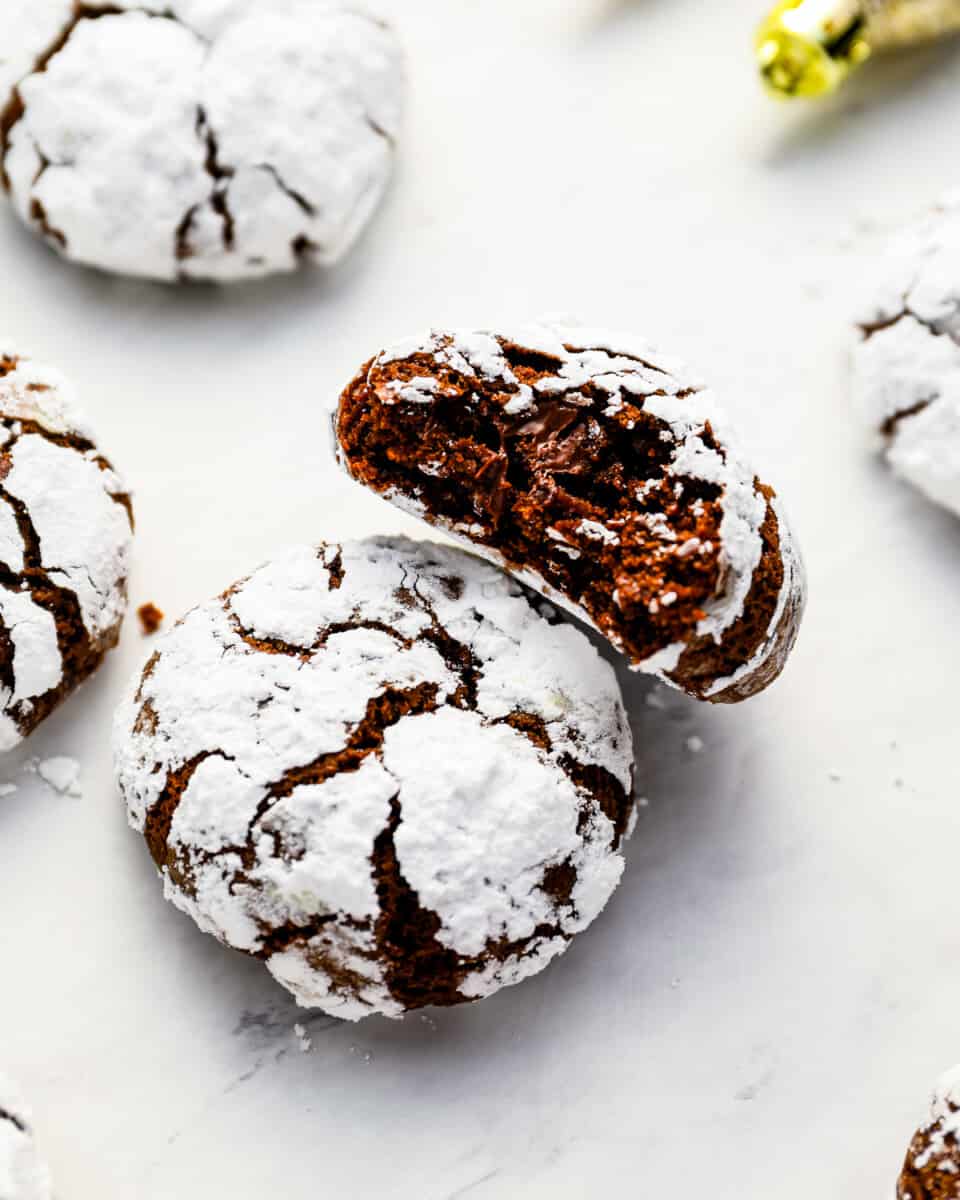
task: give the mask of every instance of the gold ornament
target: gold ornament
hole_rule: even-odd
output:
[[[761,25],[756,38],[756,54],[764,82],[773,93],[781,97],[826,95],[840,86],[852,71],[877,52],[933,40],[960,32],[960,0],[781,0]]]

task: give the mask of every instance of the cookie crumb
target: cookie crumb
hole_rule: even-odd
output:
[[[695,735],[690,737],[686,741],[686,747],[689,752],[693,754],[699,754],[703,752],[705,748],[705,744],[702,738]]]
[[[147,638],[157,633],[161,627],[165,616],[164,612],[151,602],[139,607],[137,614],[140,622],[143,635]]]
[[[305,1054],[311,1051],[313,1043],[304,1026],[298,1023],[294,1027],[294,1034],[298,1040],[301,1052]]]
[[[828,777],[831,782],[837,783],[842,781],[842,774],[838,771],[834,769],[828,772]]]

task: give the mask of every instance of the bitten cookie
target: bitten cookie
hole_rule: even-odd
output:
[[[884,257],[870,295],[858,317],[858,342],[854,351],[854,400],[871,432],[879,438],[886,460],[896,473],[934,501],[960,514],[960,193],[898,238]]]
[[[19,216],[65,257],[111,272],[160,280],[193,279],[228,281],[292,270],[305,260],[331,265],[348,251],[376,209],[391,174],[402,99],[402,58],[393,33],[355,0],[112,0],[108,5],[55,0],[13,0],[0,70],[0,142],[4,182]]]
[[[30,1115],[15,1085],[0,1074],[0,1199],[5,1200],[51,1200],[51,1186],[49,1173],[38,1154],[31,1129]]]
[[[960,1068],[956,1068],[941,1079],[935,1090],[931,1110],[931,1119],[915,1136],[910,1146],[897,1188],[897,1200],[960,1200]]]
[[[580,632],[553,616],[498,570],[457,550],[395,538],[292,551],[190,614],[165,637],[118,712],[115,741],[118,780],[134,827],[143,834],[171,900],[220,941],[259,958],[300,1003],[349,1019],[476,1000],[538,972],[599,915],[622,875],[621,846],[633,823],[631,736],[614,673]]]
[[[131,500],[116,472],[100,453],[76,405],[72,386],[61,373],[20,356],[0,343],[0,751],[12,749],[98,668],[106,652],[116,645],[126,606],[126,585],[133,524]]]
[[[697,698],[737,702],[763,689],[779,675],[796,639],[806,592],[800,558],[774,492],[741,459],[716,400],[687,370],[635,339],[587,329],[538,326],[511,334],[437,332],[390,347],[365,366],[343,394],[334,423],[338,459],[352,477],[398,506],[461,539],[600,631],[641,671],[651,672]]]

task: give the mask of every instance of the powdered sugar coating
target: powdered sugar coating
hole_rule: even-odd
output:
[[[885,458],[897,475],[914,485],[932,500],[960,514],[960,193],[947,198],[937,209],[897,238],[883,257],[870,288],[870,294],[857,319],[859,339],[853,355],[855,403],[870,431],[881,440]]]
[[[115,644],[126,607],[126,583],[132,538],[130,503],[122,482],[98,450],[78,406],[73,387],[61,373],[16,353],[8,342],[0,341],[0,751],[12,748],[97,665],[104,652]]]
[[[49,1171],[39,1157],[31,1127],[31,1114],[15,1084],[0,1073],[0,1197],[4,1200],[50,1200],[52,1193]]]
[[[944,1073],[938,1081],[935,1087],[931,1107],[931,1113],[934,1120],[956,1118],[960,1105],[960,1065]],[[960,1135],[960,1121],[958,1121],[953,1131],[956,1135]]]
[[[767,673],[787,655],[783,621],[791,609],[794,635],[805,603],[806,583],[800,552],[781,505],[759,489],[755,473],[738,448],[739,441],[714,393],[687,367],[636,336],[581,326],[545,322],[491,333],[436,330],[403,340],[381,352],[371,363],[370,376],[385,365],[415,360],[419,376],[378,390],[376,399],[385,406],[402,403],[430,404],[445,395],[440,379],[422,375],[422,360],[433,360],[439,369],[451,368],[466,380],[491,381],[513,394],[503,410],[511,415],[536,411],[538,402],[559,396],[576,405],[579,388],[608,397],[605,416],[624,411],[624,397],[633,398],[664,426],[661,437],[672,446],[667,477],[700,480],[718,488],[722,510],[718,547],[685,543],[684,549],[719,556],[719,587],[705,605],[695,636],[718,643],[744,616],[764,551],[763,525],[773,505],[784,574],[774,618],[761,645],[730,677],[713,682],[704,693],[709,699]],[[530,564],[520,567],[483,540],[483,526],[450,521],[425,506],[416,487],[406,490],[395,487],[381,494],[396,506],[425,520],[505,569],[570,613],[597,628],[584,604],[554,587]],[[679,686],[672,676],[689,644],[678,640],[631,664],[634,669],[659,676],[673,686]],[[518,379],[503,345],[518,347],[521,354],[559,361],[559,367],[530,386]],[[618,531],[590,520],[577,529],[584,538],[603,545],[619,545]],[[650,531],[668,551],[678,539],[667,521],[650,516]],[[558,531],[546,530],[555,552],[577,560],[585,551],[569,545]],[[342,469],[352,475],[349,458],[338,439],[338,413],[332,415],[334,450]],[[651,600],[651,611],[671,606],[677,596],[667,588]],[[431,463],[419,462],[418,471],[428,476],[434,473]],[[622,650],[614,630],[601,631]],[[588,409],[592,402],[581,395],[580,403]]]
[[[476,558],[448,548],[393,538],[314,549],[296,547],[218,599],[196,609],[160,641],[157,652],[118,710],[115,737],[117,773],[133,826],[147,836],[170,899],[219,940],[259,957],[300,1002],[354,1020],[378,1011],[394,1017],[422,1002],[451,1003],[487,995],[540,969],[600,913],[623,872],[619,848],[632,814],[632,744],[615,676],[582,634],[539,613],[517,584]],[[429,953],[451,976],[444,999],[419,998],[396,982],[414,961],[395,927],[398,889],[405,909],[430,926]],[[605,812],[599,794],[620,795],[620,812]]]
[[[14,0],[22,15],[19,46],[0,67],[0,87],[10,91],[3,165],[14,205],[21,218],[70,259],[113,272],[164,280],[188,278],[228,281],[292,270],[306,259],[330,265],[347,253],[378,206],[391,174],[402,99],[402,62],[394,34],[358,0],[275,0],[267,7],[252,0],[166,0],[82,6],[59,0]]]

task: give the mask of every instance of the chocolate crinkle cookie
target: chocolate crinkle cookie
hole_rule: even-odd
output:
[[[0,1200],[50,1200],[52,1192],[49,1171],[39,1157],[32,1130],[30,1114],[16,1086],[0,1073]]]
[[[857,322],[857,342],[854,352],[854,388],[856,405],[894,472],[934,501],[960,514],[960,193],[896,238],[882,257]]]
[[[292,270],[305,260],[331,265],[349,250],[378,205],[391,174],[402,99],[402,60],[394,34],[358,0],[116,0],[103,4],[64,0],[12,0],[0,63],[0,148],[4,182],[19,216],[54,248],[70,259],[107,271],[162,280],[193,279],[228,281]]]
[[[394,539],[295,549],[190,614],[164,638],[117,714],[115,746],[118,777],[133,826],[144,835],[169,899],[222,942],[259,958],[300,1003],[349,1019],[476,1000],[538,972],[599,915],[622,875],[621,847],[633,824],[631,736],[614,674],[583,635],[495,568],[458,550]]]
[[[126,606],[126,585],[133,524],[131,500],[118,476],[99,451],[77,407],[70,383],[57,371],[24,358],[0,344],[0,751],[10,749],[28,734],[98,667],[107,651],[116,645]]]
[[[897,1200],[960,1200],[960,1068],[956,1068],[941,1079],[934,1093],[930,1121],[918,1131],[910,1146],[897,1188]]]
[[[734,703],[762,690],[778,676],[795,642],[806,593],[801,560],[775,494],[743,460],[713,395],[683,368],[636,339],[592,330],[543,325],[510,334],[437,332],[393,346],[365,365],[341,398],[334,429],[339,461],[353,478],[397,505],[461,539],[600,631],[639,668],[701,699]]]

